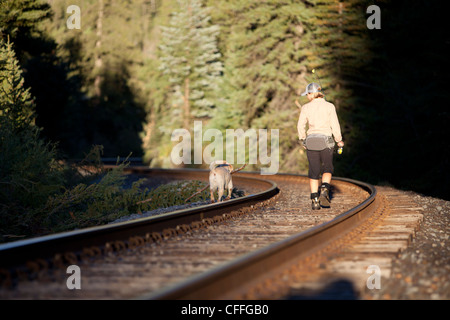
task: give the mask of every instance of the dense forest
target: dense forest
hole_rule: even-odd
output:
[[[335,104],[346,144],[342,155],[335,155],[335,175],[414,191],[450,200],[449,176],[448,119],[447,60],[450,44],[444,11],[436,0],[371,0],[74,0],[0,0],[1,135],[0,194],[3,212],[12,209],[3,203],[12,193],[12,175],[22,174],[27,167],[10,169],[19,163],[41,171],[22,180],[43,192],[40,197],[58,197],[65,177],[57,168],[64,159],[82,159],[95,146],[101,146],[103,157],[140,157],[151,167],[174,167],[170,153],[179,141],[172,141],[172,133],[181,127],[193,134],[194,122],[201,121],[203,132],[211,128],[226,134],[226,129],[279,129],[279,172],[306,174],[307,170],[306,156],[299,144],[296,127],[300,111],[294,101],[307,102],[300,94],[309,82],[320,82],[327,100]],[[368,7],[374,4],[380,8],[380,29],[368,29]],[[71,28],[77,13],[68,9],[72,4],[80,9],[79,28]],[[262,163],[248,165],[247,170],[258,170]],[[205,163],[186,166],[207,168]],[[44,199],[28,200],[31,206]],[[28,158],[19,156],[34,151]]]

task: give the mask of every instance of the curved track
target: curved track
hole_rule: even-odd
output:
[[[376,189],[369,185],[346,179],[334,179],[333,208],[313,212],[310,208],[307,177],[297,175],[285,175],[267,176],[272,181],[262,181],[256,173],[236,173],[233,177],[234,185],[257,191],[247,197],[143,219],[22,241],[0,246],[0,257],[3,281],[3,287],[0,291],[0,298],[135,298],[166,299],[192,298],[209,299],[237,297],[250,298],[256,296],[251,294],[268,275],[276,274],[280,268],[286,268],[296,260],[322,248],[331,241],[356,229],[376,211]],[[164,177],[168,179],[189,179],[206,180],[209,174],[203,170],[157,170],[138,167],[129,169],[130,174]],[[78,264],[82,270],[83,290],[68,290],[66,286],[67,274],[65,268],[71,264]]]
[[[368,198],[349,210],[328,221],[291,236],[285,239],[271,244],[261,249],[248,254],[210,271],[199,275],[181,283],[155,293],[142,296],[143,299],[204,299],[245,298],[252,299],[264,297],[264,295],[255,295],[254,290],[265,291],[261,286],[270,286],[271,277],[277,277],[276,274],[288,269],[302,259],[324,248],[337,239],[345,236],[356,229],[365,221],[370,219],[378,207],[376,200],[377,190],[371,185],[350,179],[336,178],[340,182],[347,182],[366,190],[369,194]]]

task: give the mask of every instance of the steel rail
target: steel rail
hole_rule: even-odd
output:
[[[334,219],[275,243],[271,245],[252,252],[230,262],[217,267],[205,273],[193,276],[185,281],[149,294],[136,297],[136,299],[157,299],[161,300],[172,299],[228,299],[242,293],[246,286],[256,282],[268,274],[285,269],[300,259],[325,247],[334,240],[360,225],[373,214],[377,206],[376,201],[377,190],[370,184],[350,179],[337,177],[333,180],[348,182],[358,186],[369,192],[369,197],[364,201],[355,207],[335,217]]]
[[[250,206],[272,197],[280,191],[274,181],[258,179],[253,177],[246,177],[245,174],[240,173],[232,179],[254,185],[265,186],[265,190],[257,193],[224,201],[171,212],[159,215],[123,222],[93,227],[22,240],[3,244],[0,245],[0,269],[9,269],[18,267],[28,261],[39,259],[51,259],[57,254],[63,254],[67,252],[73,252],[79,254],[83,248],[95,246],[101,247],[112,241],[128,241],[129,237],[155,232],[161,232],[167,228],[172,228],[182,224],[186,224],[230,212],[237,209]],[[125,169],[126,172],[177,178],[182,178],[206,179],[208,171],[193,169],[172,170],[168,169],[151,169],[147,167],[130,167]]]

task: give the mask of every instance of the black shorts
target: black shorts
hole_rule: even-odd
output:
[[[334,169],[333,164],[333,148],[326,148],[325,150],[317,151],[307,150],[307,155],[309,166],[308,177],[311,179],[319,179],[321,173],[329,173],[333,174]]]

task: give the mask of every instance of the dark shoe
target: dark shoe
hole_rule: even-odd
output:
[[[316,198],[312,199],[312,210],[317,210],[321,209],[321,207],[320,203],[319,198]]]
[[[321,188],[320,189],[320,196],[319,198],[321,207],[322,206],[328,208],[330,207],[330,188],[329,184],[322,184]]]
[[[319,210],[321,208],[319,198],[319,194],[317,193],[312,193],[311,195],[312,205],[312,209],[315,210]]]

